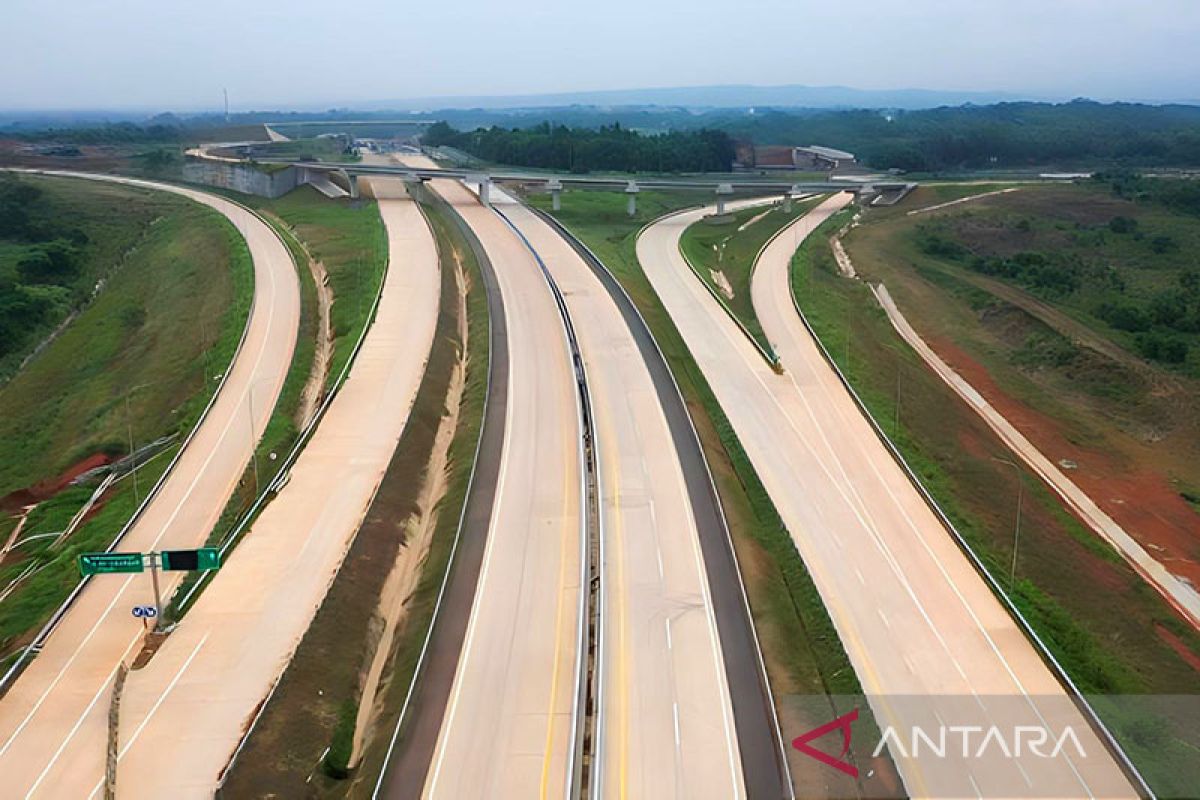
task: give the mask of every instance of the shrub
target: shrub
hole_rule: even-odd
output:
[[[1136,220],[1125,216],[1116,216],[1109,221],[1108,227],[1111,232],[1119,234],[1129,234],[1136,231],[1138,224]]]
[[[1136,339],[1136,345],[1139,352],[1142,356],[1148,359],[1174,364],[1183,363],[1187,358],[1189,350],[1188,344],[1180,338],[1156,332],[1140,333]]]
[[[1150,326],[1149,316],[1141,307],[1122,301],[1101,303],[1095,315],[1115,329],[1136,333],[1148,330]]]

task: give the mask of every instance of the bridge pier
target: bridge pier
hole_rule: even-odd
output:
[[[556,178],[548,181],[547,188],[550,191],[552,199],[552,210],[557,212],[561,210],[561,194],[563,186],[560,180]]]
[[[793,196],[802,194],[798,184],[795,184],[784,194],[783,209],[785,213],[791,213],[792,209]]]
[[[726,197],[734,193],[732,185],[728,183],[720,183],[716,189],[716,213],[718,216],[726,214]]]
[[[359,199],[360,195],[359,186],[359,179],[357,175],[353,174],[348,174],[348,180],[350,189],[349,193],[350,195],[350,199]]]
[[[627,195],[627,215],[631,217],[635,216],[637,212],[636,205],[636,197],[640,190],[635,181],[630,180],[624,190]]]
[[[466,177],[467,183],[476,183],[478,186],[478,198],[481,204],[485,206],[491,206],[490,199],[491,178],[486,174],[474,174]]]

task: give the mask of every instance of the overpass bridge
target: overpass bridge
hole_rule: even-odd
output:
[[[833,193],[844,191],[877,197],[896,195],[897,200],[917,184],[892,181],[883,182],[819,181],[799,182],[753,176],[723,175],[719,176],[647,177],[533,172],[501,168],[488,169],[470,168],[419,168],[402,165],[381,165],[356,163],[338,164],[318,162],[280,161],[306,173],[324,173],[334,180],[343,180],[352,198],[358,195],[358,177],[377,175],[395,176],[410,182],[422,182],[438,179],[462,180],[480,185],[479,197],[486,205],[489,201],[489,190],[492,183],[540,184],[552,194],[554,209],[558,210],[561,190],[569,186],[624,191],[628,197],[628,210],[631,215],[636,212],[636,195],[643,189],[712,191],[716,194],[717,214],[724,213],[725,200],[736,193],[782,194],[788,204],[792,195]]]
[[[562,190],[568,186],[623,191],[628,197],[627,209],[630,216],[636,212],[636,195],[644,189],[710,191],[716,195],[717,214],[724,213],[726,200],[738,193],[781,194],[787,207],[793,196],[801,194],[823,194],[847,191],[860,195],[863,200],[886,205],[896,202],[915,187],[915,183],[895,181],[791,181],[773,177],[737,174],[633,177],[626,175],[537,172],[503,167],[489,168],[415,167],[399,164],[390,165],[310,161],[290,159],[255,159],[256,164],[294,168],[297,173],[297,183],[337,184],[353,198],[359,196],[358,179],[365,176],[393,176],[413,183],[441,179],[460,180],[479,185],[479,200],[488,205],[491,184],[496,183],[515,183],[541,185],[552,194],[553,208],[558,211]],[[250,162],[211,152],[210,148],[228,149],[231,145],[205,145],[187,152],[191,158],[229,163]]]

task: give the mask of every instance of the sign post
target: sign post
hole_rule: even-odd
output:
[[[123,573],[139,573],[144,571],[143,555],[139,553],[125,553],[107,552],[105,553],[86,553],[78,555],[78,563],[83,576],[102,574]]]
[[[133,614],[142,618],[144,622],[153,617],[155,629],[161,617],[163,608],[158,574],[160,569],[164,571],[208,571],[220,568],[220,552],[218,548],[205,547],[197,549],[141,553],[116,553],[108,552],[80,554],[77,560],[82,576],[119,573],[142,573],[149,565],[154,595],[154,606],[136,606]]]
[[[161,618],[162,606],[158,575],[158,559],[155,553],[148,554],[154,594],[155,608],[155,616],[152,628],[157,629],[159,619]]]

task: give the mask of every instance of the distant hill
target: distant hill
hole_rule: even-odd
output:
[[[874,90],[837,86],[782,85],[778,86],[724,85],[710,86],[615,90],[543,94],[472,96],[438,96],[382,101],[369,105],[379,108],[407,109],[413,111],[440,109],[507,109],[580,105],[589,106],[636,106],[657,105],[698,108],[743,108],[759,106],[795,108],[862,108],[919,109],[951,105],[975,104],[979,105],[1018,100],[1067,99],[1038,97],[1004,92],[980,92],[919,89]]]

